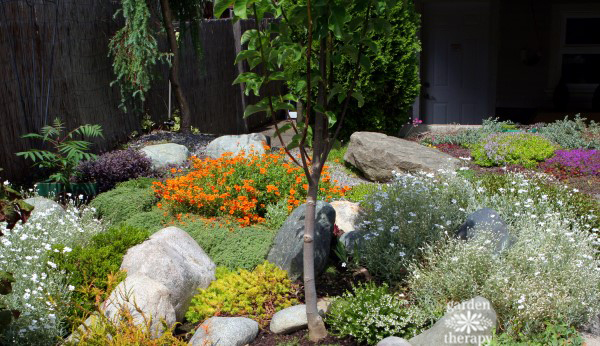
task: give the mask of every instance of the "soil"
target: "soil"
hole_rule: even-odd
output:
[[[272,333],[267,329],[263,329],[259,334],[255,340],[255,341],[249,345],[272,346],[309,346],[307,345],[349,346],[359,345],[357,342],[349,338],[338,338],[330,335],[326,338],[318,343],[314,343],[308,340],[308,330],[302,330],[286,335],[280,335]]]

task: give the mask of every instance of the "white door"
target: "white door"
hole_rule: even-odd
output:
[[[480,124],[483,119],[490,116],[489,92],[491,75],[490,74],[490,4],[480,2],[446,3],[425,3],[423,9],[423,40],[424,48],[423,55],[422,106],[421,119],[430,124],[446,124],[450,123],[471,124]]]

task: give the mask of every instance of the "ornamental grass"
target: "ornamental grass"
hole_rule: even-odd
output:
[[[209,217],[233,217],[243,226],[264,222],[267,211],[267,206],[276,204],[285,199],[288,213],[305,201],[308,188],[307,180],[301,168],[291,163],[282,150],[276,153],[271,153],[267,146],[267,153],[259,154],[252,151],[247,155],[243,152],[235,156],[228,152],[219,158],[192,158],[192,167],[189,173],[162,182],[154,182],[153,189],[162,198],[158,207],[179,218],[184,214],[191,213]],[[326,165],[323,170],[319,191],[319,198],[328,201],[341,197],[350,188],[334,186]]]

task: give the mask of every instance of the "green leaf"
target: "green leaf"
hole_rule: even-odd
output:
[[[344,23],[347,21],[347,16],[345,7],[339,5],[335,5],[331,7],[331,11],[329,19],[328,28],[335,34],[336,38],[341,39],[343,30]]]
[[[242,19],[247,19],[247,12],[248,0],[234,0],[234,12],[235,16],[239,17]]]
[[[352,93],[352,97],[354,97],[358,102],[358,106],[359,108],[363,106],[364,104],[364,100],[363,96],[360,92],[356,91]]]
[[[329,128],[333,127],[336,122],[337,122],[337,118],[334,112],[332,111],[326,111],[325,113],[326,117],[327,115]]]
[[[215,18],[220,18],[224,11],[234,4],[234,0],[215,0],[214,2],[213,11]]]
[[[284,133],[292,128],[292,124],[291,123],[287,123],[282,126],[276,131],[274,132],[273,137],[278,137],[278,135]]]
[[[253,114],[264,111],[268,111],[268,107],[265,103],[261,104],[260,101],[258,104],[252,105],[248,105],[245,109],[243,117],[246,118]]]
[[[258,51],[252,50],[242,50],[237,56],[234,62],[234,64],[236,64],[243,60],[250,59],[256,57],[260,57],[260,53]]]

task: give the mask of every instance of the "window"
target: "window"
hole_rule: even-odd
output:
[[[584,14],[566,14],[563,21],[562,39],[561,46],[561,75],[563,79],[567,84],[587,85],[597,85],[600,81],[600,15]]]

